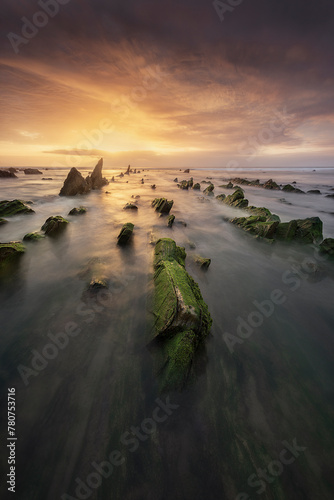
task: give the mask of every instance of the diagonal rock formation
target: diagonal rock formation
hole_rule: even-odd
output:
[[[86,194],[92,190],[100,189],[109,183],[106,178],[102,177],[103,158],[101,158],[95,167],[93,172],[85,178],[82,175],[74,166],[69,173],[59,194],[61,196],[75,196],[78,194]]]

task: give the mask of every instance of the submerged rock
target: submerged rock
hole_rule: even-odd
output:
[[[179,182],[177,177],[176,179],[175,177],[174,182],[178,183]]]
[[[55,236],[59,234],[66,228],[69,223],[69,221],[68,221],[61,216],[50,216],[43,225],[41,229],[41,230],[45,232],[46,235],[51,236]]]
[[[0,270],[1,272],[9,270],[9,266],[15,264],[16,260],[22,256],[26,250],[24,246],[21,242],[11,242],[7,243],[0,243]]]
[[[213,190],[214,192],[214,186],[215,185],[211,184],[203,191],[203,194],[207,195],[212,196],[214,195]]]
[[[304,191],[300,190],[301,189],[296,188],[290,184],[288,184],[283,186],[282,191],[291,192],[300,193],[305,194]]]
[[[156,185],[154,184],[152,185],[151,186],[152,189],[156,189]]]
[[[322,191],[318,190],[314,189],[316,190],[311,190],[307,191],[307,194],[321,194],[321,192]]]
[[[192,188],[194,190],[200,190],[201,188],[200,184],[199,183],[195,183]]]
[[[26,205],[23,201],[19,200],[15,199],[17,200],[7,201],[9,200],[0,201],[0,217],[5,216],[10,216],[22,214],[34,213],[34,210],[33,210]]]
[[[117,238],[118,239],[117,244],[120,245],[124,245],[128,244],[133,234],[134,224],[133,224],[129,222],[124,224]]]
[[[175,220],[175,215],[172,214],[171,216],[170,214],[167,220],[167,225],[168,227],[172,227]]]
[[[23,169],[24,173],[27,175],[41,175],[44,173],[38,170],[39,169],[31,168],[25,168],[27,169]]]
[[[263,184],[263,188],[267,189],[276,190],[280,190],[280,188],[276,182],[275,182],[271,179],[270,179]]]
[[[155,247],[154,264],[154,286],[153,309],[154,321],[153,336],[155,340],[151,342],[150,347],[156,359],[156,365],[160,381],[160,387],[162,391],[171,390],[182,390],[193,373],[193,365],[196,352],[201,342],[209,333],[212,322],[207,306],[203,300],[200,290],[197,284],[185,269],[185,260],[186,254],[184,248],[177,247],[175,242],[167,237],[158,241]]]
[[[5,224],[9,222],[5,219],[1,218],[0,218],[0,226]]]
[[[207,258],[204,258],[199,255],[194,255],[194,261],[201,269],[206,270],[207,270],[211,263],[211,259]]]
[[[233,183],[230,181],[228,184],[224,185],[220,185],[219,188],[228,189],[233,189],[234,187]]]
[[[78,208],[74,208],[67,214],[70,215],[79,215],[86,214],[87,212],[87,208],[81,206]]]
[[[17,178],[17,177],[13,171],[8,170],[4,170],[0,169],[0,178]]]
[[[331,257],[334,257],[334,239],[332,238],[327,238],[321,243],[319,249],[320,253],[325,254]]]
[[[164,213],[168,214],[173,206],[174,202],[173,200],[168,201],[166,198],[157,198],[152,201],[152,207],[154,207],[156,211],[160,213]]]
[[[36,232],[27,233],[24,237],[23,240],[26,241],[30,241],[35,242],[45,238],[45,235],[40,232],[36,231]]]
[[[128,203],[122,208],[125,210],[138,210],[138,206],[134,204],[130,203]]]

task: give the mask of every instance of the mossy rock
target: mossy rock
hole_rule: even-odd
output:
[[[280,190],[280,188],[276,182],[271,179],[270,179],[261,186],[266,189],[276,190]]]
[[[31,232],[33,233],[28,233],[24,236],[23,240],[26,241],[35,242],[45,238],[45,235],[40,233],[41,232]]]
[[[173,206],[174,202],[173,200],[168,201],[166,198],[157,198],[152,201],[152,207],[154,207],[157,212],[162,213],[168,214]]]
[[[225,194],[221,194],[217,196],[216,197],[217,200],[222,202],[223,201],[225,200],[226,196]]]
[[[225,189],[233,189],[234,187],[233,183],[230,181],[229,183],[224,185],[220,185],[219,187]]]
[[[138,210],[138,206],[134,204],[130,203],[128,203],[122,208],[125,210]]]
[[[199,255],[194,255],[194,262],[203,270],[207,270],[209,267],[211,263],[211,259],[207,258],[204,258]]]
[[[248,205],[248,200],[244,198],[244,193],[242,189],[241,188],[237,188],[233,194],[229,195],[224,198],[222,198],[219,200],[230,206],[237,208],[246,208]]]
[[[0,218],[0,226],[5,224],[9,222],[5,219],[1,218]]]
[[[208,196],[213,196],[214,186],[214,184],[210,184],[203,192],[203,194],[210,195]]]
[[[68,215],[73,215],[73,216],[86,214],[87,212],[87,208],[81,206],[78,208],[74,208],[71,210],[70,211]]]
[[[254,235],[260,238],[265,238],[272,239],[275,232],[279,223],[278,221],[271,221],[265,216],[258,216],[254,215],[246,218],[245,217],[232,219],[230,222],[234,224],[253,235]]]
[[[117,244],[121,246],[124,245],[128,244],[133,234],[134,224],[133,224],[129,222],[124,224],[117,238],[118,239]]]
[[[163,238],[156,243],[154,258],[154,294],[153,305],[154,325],[153,336],[158,343],[158,349],[162,352],[168,352],[168,356],[160,368],[160,376],[162,383],[162,390],[173,389],[181,389],[184,385],[191,367],[196,348],[200,342],[208,335],[212,322],[207,306],[203,300],[200,290],[197,284],[185,269],[185,262],[186,254],[183,247],[178,247],[173,239]]]
[[[327,255],[331,257],[334,257],[334,239],[332,238],[327,238],[321,243],[319,249],[320,253]]]
[[[288,185],[283,186],[282,190],[288,192],[292,192],[305,194],[304,191],[300,190],[301,189],[296,188],[290,184],[286,184]]]
[[[195,183],[192,187],[193,190],[200,190],[201,188],[200,184],[199,183]]]
[[[2,272],[11,271],[13,266],[14,266],[19,258],[24,255],[25,249],[24,245],[20,242],[10,242],[8,243],[0,243],[0,270],[2,274]]]
[[[173,215],[169,215],[167,221],[167,225],[168,227],[172,227],[175,220],[175,215],[171,214]]]
[[[69,221],[68,221],[61,216],[50,216],[43,225],[41,229],[41,230],[45,232],[46,235],[51,236],[56,236],[62,233],[69,223]]]
[[[23,201],[19,200],[15,199],[17,200],[7,201],[9,200],[0,201],[0,217],[6,216],[4,217],[22,214],[35,213],[32,209],[27,206]]]
[[[319,217],[312,217],[312,218],[293,220],[287,223],[280,223],[277,228],[274,238],[277,240],[286,241],[295,241],[299,243],[304,244],[319,243],[323,238],[323,223]]]

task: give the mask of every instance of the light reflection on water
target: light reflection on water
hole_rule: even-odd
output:
[[[119,179],[101,191],[73,198],[57,197],[65,175],[65,171],[47,171],[54,180],[9,179],[2,183],[2,199],[31,199],[36,214],[11,218],[10,223],[0,228],[1,241],[19,240],[28,232],[38,230],[49,215],[67,215],[72,207],[83,205],[89,210],[86,215],[68,218],[72,222],[61,237],[28,244],[15,280],[0,289],[2,334],[0,339],[1,373],[4,387],[12,385],[18,389],[18,414],[20,485],[27,499],[58,499],[65,491],[74,496],[75,477],[84,479],[91,471],[91,461],[103,461],[110,451],[120,446],[119,439],[123,432],[150,416],[154,408],[157,390],[149,354],[145,347],[147,340],[147,292],[150,286],[153,247],[148,242],[152,227],[161,236],[170,236],[186,249],[188,270],[199,284],[214,321],[211,335],[201,356],[202,365],[197,382],[181,395],[171,395],[181,408],[132,454],[125,450],[126,463],[89,498],[168,499],[219,498],[234,499],[242,490],[254,495],[246,480],[256,467],[266,467],[282,448],[282,441],[296,438],[308,451],[266,490],[267,499],[330,497],[331,480],[327,465],[333,462],[333,336],[333,266],[320,262],[318,274],[306,273],[297,279],[292,267],[314,258],[313,251],[296,247],[270,246],[253,241],[222,218],[242,214],[196,191],[179,191],[172,179],[194,177],[195,183],[212,176],[216,195],[226,191],[218,187],[226,175],[219,171],[191,171],[190,175],[175,170],[151,170]],[[250,204],[265,206],[285,220],[317,215],[324,221],[324,236],[334,237],[333,200],[324,196],[291,194],[244,187]],[[267,301],[274,289],[280,289],[286,300],[231,354],[222,338],[225,333],[236,334],[239,316],[245,319],[256,309],[253,301]],[[50,338],[74,321],[82,331],[36,376],[31,376],[27,388],[18,375],[17,366],[31,364],[33,348],[41,353]],[[81,295],[87,284],[82,272],[91,257],[99,257],[103,263],[103,272],[111,284],[110,301],[85,307]],[[291,182],[293,176],[301,189],[319,189],[328,194],[331,187],[329,173],[312,178],[313,173],[267,174],[260,172],[245,177]],[[187,224],[166,228],[166,218],[160,218],[150,206],[152,199],[161,195],[174,200],[173,214]],[[116,239],[123,222],[135,223],[133,244],[124,250],[116,246]],[[193,263],[190,257],[196,253],[213,260],[208,272],[203,274]],[[125,204],[134,201],[138,194],[138,212],[122,210]],[[291,285],[292,275],[299,283],[295,291]],[[290,285],[283,277],[289,271]],[[108,170],[107,179],[116,173]],[[244,176],[241,171],[231,176]],[[281,197],[291,204],[281,203]]]

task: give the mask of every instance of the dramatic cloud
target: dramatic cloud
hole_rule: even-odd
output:
[[[223,166],[233,159],[250,166],[257,164],[282,165],[333,165],[333,147],[331,143],[334,120],[334,67],[332,63],[332,48],[334,44],[334,7],[331,1],[244,0],[224,13],[222,22],[216,10],[224,3],[204,0],[133,1],[43,0],[30,2],[2,0],[0,70],[2,120],[0,124],[2,157],[1,164],[55,164],[70,153],[81,158],[103,153],[110,165],[127,162],[126,154],[133,163],[147,161],[147,165],[174,165]]]

